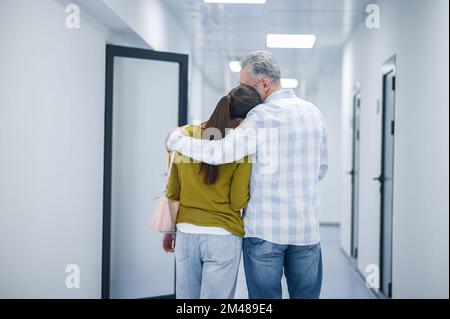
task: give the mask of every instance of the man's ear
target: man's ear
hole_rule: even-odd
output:
[[[267,94],[271,89],[271,82],[267,79],[263,79],[263,83],[265,92]]]

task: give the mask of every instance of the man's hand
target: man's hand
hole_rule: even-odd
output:
[[[174,253],[175,249],[175,243],[176,235],[173,233],[164,233],[162,243],[163,249],[166,253]]]
[[[167,152],[170,153],[172,150],[169,148],[168,143],[169,140],[171,135],[176,132],[181,132],[182,128],[180,127],[177,128],[173,130],[166,136],[165,143],[165,147]]]

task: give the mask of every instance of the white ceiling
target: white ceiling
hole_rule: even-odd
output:
[[[317,36],[315,49],[270,49],[277,57],[280,63],[284,77],[294,77],[301,80],[308,76],[309,83],[314,82],[321,70],[338,65],[340,58],[342,47],[354,28],[364,20],[366,5],[375,0],[269,0],[263,5],[221,4],[207,4],[202,0],[164,0],[165,4],[180,22],[193,43],[193,59],[200,62],[208,79],[223,79],[228,71],[228,64],[230,60],[238,59],[246,53],[256,50],[266,49],[266,33],[311,33]],[[218,90],[223,90],[223,86],[211,84]]]

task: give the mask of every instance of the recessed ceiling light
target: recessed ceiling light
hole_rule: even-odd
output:
[[[281,84],[283,88],[288,89],[294,89],[298,87],[299,83],[297,79],[284,78],[282,79],[281,80]]]
[[[307,48],[309,49],[314,47],[316,39],[316,36],[311,34],[267,34],[267,47],[272,48]]]
[[[205,3],[214,3],[231,4],[265,4],[266,2],[266,0],[204,0]]]
[[[241,66],[239,61],[231,61],[229,64],[230,69],[232,72],[239,73],[241,69]]]

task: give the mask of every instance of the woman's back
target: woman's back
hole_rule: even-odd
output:
[[[217,177],[214,183],[209,185],[204,182],[201,171],[201,164],[194,162],[190,159],[185,157],[177,153],[167,189],[167,195],[171,200],[180,200],[180,209],[178,214],[177,223],[185,223],[197,226],[212,227],[220,227],[237,236],[242,237],[244,234],[244,228],[241,216],[240,210],[247,205],[249,198],[249,183],[251,171],[251,165],[247,157],[239,163],[232,163],[221,165],[217,167]],[[184,131],[190,136],[194,136],[194,130],[200,130],[200,127],[195,127],[191,125],[185,127]]]
[[[247,157],[237,163],[231,163],[218,166],[195,162],[176,153],[166,193],[170,199],[181,201],[177,219],[176,245],[174,234],[165,234],[163,241],[164,251],[175,251],[177,279],[176,298],[187,299],[205,298],[210,299],[233,299],[242,251],[242,238],[244,234],[244,227],[240,210],[246,206],[249,200],[249,189],[251,166]],[[201,126],[188,126],[183,129],[184,134],[197,138],[210,139],[221,139],[229,129],[236,128],[253,108],[262,103],[261,96],[253,87],[240,85],[221,98],[209,119]]]

